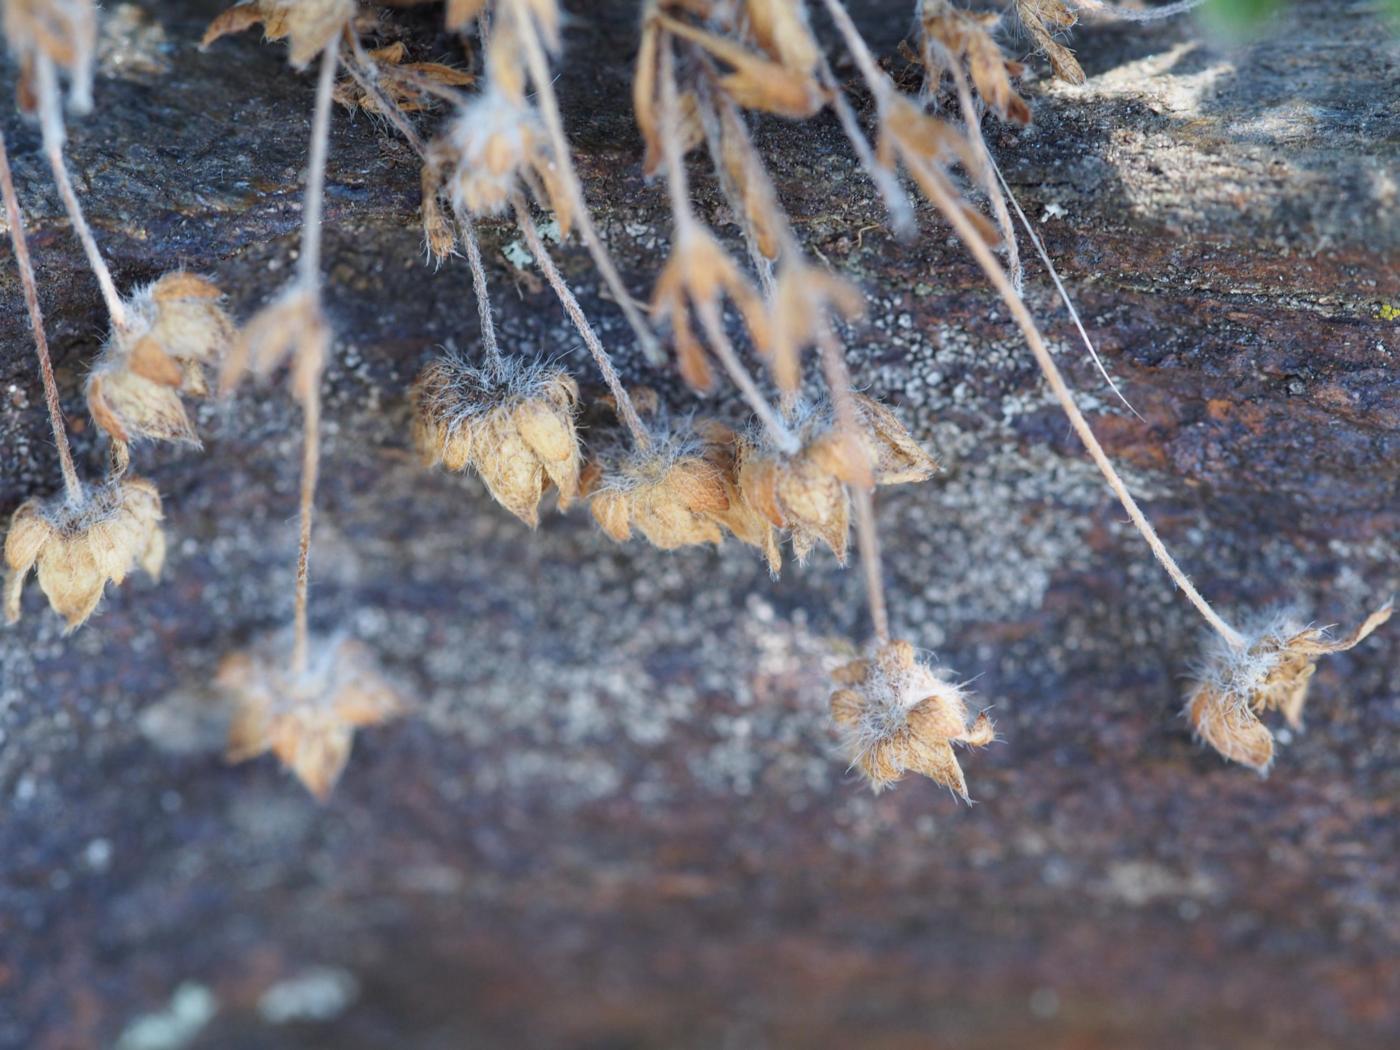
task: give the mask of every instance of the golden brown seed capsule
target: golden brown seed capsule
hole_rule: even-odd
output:
[[[414,439],[426,466],[440,464],[453,471],[475,467],[495,499],[532,528],[538,526],[538,504],[551,484],[558,488],[560,509],[567,508],[579,493],[580,455],[575,419],[578,390],[575,381],[562,369],[536,361],[505,357],[498,366],[476,368],[458,357],[445,355],[428,364],[414,385]]]
[[[380,673],[369,649],[351,639],[314,642],[307,671],[295,674],[278,655],[280,647],[271,643],[224,658],[216,680],[235,706],[229,733],[227,757],[232,762],[242,762],[270,751],[320,801],[327,800],[349,759],[355,728],[381,724],[403,713],[409,704]]]
[[[917,660],[913,647],[905,641],[895,641],[877,649],[870,658],[853,661],[837,669],[833,676],[840,687],[831,696],[831,712],[853,767],[859,769],[876,792],[882,791],[910,772],[923,774],[968,801],[966,783],[952,744],[983,748],[995,739],[994,726],[984,711],[970,722],[964,690]]]
[[[1188,698],[1186,714],[1198,736],[1227,758],[1266,773],[1274,757],[1274,737],[1259,716],[1270,710],[1281,712],[1289,726],[1300,729],[1308,688],[1320,656],[1352,649],[1389,619],[1393,605],[1386,603],[1346,637],[1332,641],[1324,630],[1287,620],[1273,622],[1247,635],[1247,645],[1241,650],[1220,642]]]
[[[161,501],[154,484],[144,479],[128,477],[84,488],[81,499],[73,501],[61,495],[46,500],[32,499],[21,505],[13,516],[4,549],[7,570],[4,588],[4,610],[7,623],[19,620],[22,587],[29,570],[37,566],[39,584],[54,611],[66,618],[69,632],[82,624],[94,611],[109,580],[119,585],[134,566],[139,566],[158,578],[165,557],[165,540],[159,524],[162,519]]]

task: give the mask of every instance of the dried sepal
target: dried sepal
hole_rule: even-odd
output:
[[[533,529],[539,522],[538,505],[551,484],[558,489],[560,509],[568,507],[579,493],[580,458],[575,419],[578,388],[566,371],[545,363],[507,357],[499,369],[474,367],[457,356],[443,355],[426,366],[413,387],[414,441],[426,466],[442,465],[453,472],[474,467],[495,499]]]
[[[320,376],[330,349],[331,331],[317,295],[295,283],[259,311],[238,333],[220,371],[220,389],[230,393],[250,373],[264,379],[283,364],[290,364],[291,391],[299,402],[306,404],[318,388]]]
[[[10,624],[19,620],[22,585],[30,570],[37,567],[38,582],[54,611],[65,618],[69,632],[82,624],[94,611],[109,580],[119,586],[133,567],[139,566],[158,578],[164,560],[165,540],[159,524],[162,519],[161,500],[154,485],[143,478],[127,477],[85,487],[77,500],[61,495],[44,500],[32,499],[21,505],[13,515],[4,548],[6,571],[3,600],[5,618]]]
[[[852,393],[863,439],[872,456],[874,484],[883,485],[914,483],[926,480],[938,470],[938,462],[915,441],[898,417],[886,406],[864,394]]]
[[[730,70],[719,77],[719,86],[737,105],[795,119],[807,119],[823,108],[830,97],[810,69],[792,68],[754,52],[736,42],[665,15],[656,15],[657,20],[667,32],[696,44]]]
[[[1340,639],[1331,639],[1324,628],[1305,626],[1289,619],[1275,620],[1247,634],[1244,648],[1236,648],[1219,639],[1200,673],[1187,702],[1186,713],[1197,735],[1224,757],[1266,773],[1274,757],[1274,737],[1260,716],[1269,711],[1280,711],[1290,728],[1300,729],[1308,688],[1320,656],[1352,649],[1388,620],[1394,608],[1389,602],[1366,618],[1352,633]]]
[[[968,802],[968,790],[953,744],[980,748],[995,741],[994,726],[985,711],[970,721],[965,692],[942,673],[921,663],[908,641],[894,641],[876,649],[871,657],[844,664],[833,675],[839,687],[831,696],[831,713],[852,767],[860,771],[877,794],[911,772],[926,776]]]
[[[1073,53],[1052,35],[1057,30],[1066,30],[1076,23],[1077,17],[1065,0],[1016,0],[1016,11],[1022,23],[1048,57],[1055,75],[1072,84],[1083,84],[1086,78],[1083,70]]]
[[[200,397],[208,394],[207,368],[221,359],[231,343],[235,327],[221,306],[222,294],[208,279],[177,270],[140,289],[125,301],[126,325],[113,333],[96,359],[85,386],[90,414],[115,442],[126,444],[145,439],[199,444],[181,395]]]
[[[1020,64],[1007,59],[990,33],[1001,19],[997,13],[971,13],[956,7],[948,0],[925,0],[922,8],[921,25],[925,44],[924,59],[930,81],[936,85],[943,72],[938,60],[963,63],[983,100],[1004,119],[1023,124],[1029,123],[1031,115],[1028,104],[1012,87],[1011,78],[1024,70]]]
[[[706,444],[706,457],[720,472],[723,479],[728,505],[724,510],[713,512],[712,516],[741,542],[757,548],[762,552],[771,575],[776,579],[782,566],[782,553],[777,524],[763,508],[756,507],[744,497],[740,482],[743,456],[752,447],[746,439],[731,428],[717,421],[709,420],[701,422],[697,428]]]
[[[820,60],[820,51],[811,31],[803,5],[797,0],[745,0],[743,7],[747,16],[748,30],[761,48],[785,68],[799,74],[813,75]]]
[[[864,295],[854,285],[830,272],[807,264],[799,259],[786,261],[779,272],[772,301],[772,347],[769,364],[774,381],[784,393],[795,394],[801,386],[801,358],[804,350],[815,345],[834,319],[854,320],[863,314],[865,306]]]
[[[10,52],[18,59],[21,69],[19,94],[22,109],[30,111],[34,108],[31,77],[36,56],[42,55],[70,76],[70,105],[75,111],[85,112],[91,108],[91,88],[97,40],[97,14],[93,0],[4,0],[3,13],[4,34]]]
[[[719,308],[722,298],[727,296],[740,311],[754,346],[761,353],[767,353],[772,345],[769,321],[762,299],[734,262],[706,229],[697,222],[689,221],[679,227],[673,250],[657,280],[652,299],[652,312],[656,319],[670,321],[684,378],[697,390],[708,391],[713,380],[692,322],[692,311]]]
[[[216,680],[233,704],[226,755],[230,762],[242,762],[270,752],[319,800],[326,801],[347,765],[355,729],[380,724],[399,716],[409,707],[405,698],[382,676],[369,650],[357,641],[338,639],[313,644],[307,669],[298,675],[279,655],[281,646],[270,642],[253,649],[230,654],[221,662]]]
[[[223,12],[208,25],[201,41],[201,49],[205,49],[225,35],[241,32],[258,24],[263,24],[265,40],[288,40],[289,60],[295,68],[304,68],[347,28],[356,13],[356,0],[245,0]]]

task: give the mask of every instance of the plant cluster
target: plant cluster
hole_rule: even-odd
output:
[[[323,372],[336,340],[321,297],[322,204],[333,106],[374,113],[400,133],[422,161],[422,228],[430,262],[463,251],[470,267],[481,334],[479,359],[453,352],[435,358],[412,385],[413,441],[425,465],[477,472],[496,501],[533,529],[551,490],[560,510],[584,502],[603,534],[620,543],[638,535],[662,550],[735,539],[756,549],[776,576],[786,541],[801,563],[820,544],[844,564],[854,527],[873,631],[869,655],[838,668],[830,710],[850,763],[879,791],[913,771],[969,797],[953,745],[984,747],[996,737],[986,713],[972,716],[964,689],[892,634],[880,564],[874,489],[927,480],[938,467],[889,408],[855,390],[842,340],[867,309],[862,290],[806,253],[749,130],[754,113],[802,122],[831,111],[901,234],[917,229],[917,195],[948,224],[1004,302],[1074,430],[1162,567],[1219,638],[1186,706],[1196,733],[1226,757],[1264,771],[1273,759],[1273,738],[1259,716],[1274,709],[1296,724],[1317,657],[1356,645],[1390,616],[1388,604],[1342,641],[1292,621],[1242,633],[1217,614],[1168,552],[1095,437],[1024,302],[1015,215],[1073,315],[1064,287],[982,140],[984,119],[1026,125],[1032,112],[1014,83],[1024,68],[1001,45],[1005,24],[1018,23],[1063,80],[1085,78],[1062,36],[1082,11],[1127,19],[1143,14],[1093,0],[1013,0],[1005,13],[974,12],[948,0],[918,0],[915,38],[903,51],[923,72],[918,91],[904,91],[877,62],[840,0],[819,0],[859,78],[842,83],[800,0],[644,0],[632,94],[647,175],[663,180],[672,222],[670,248],[644,312],[623,282],[593,222],[562,123],[551,64],[562,52],[561,13],[556,0],[447,0],[445,25],[481,51],[480,77],[445,63],[412,61],[403,44],[368,49],[356,0],[243,0],[210,24],[202,45],[259,24],[268,40],[285,40],[293,67],[319,63],[296,276],[258,314],[236,329],[209,280],[178,270],[122,299],[84,217],[63,161],[62,77],[75,112],[89,106],[96,19],[91,0],[5,0],[5,34],[23,69],[20,102],[36,113],[56,184],[107,305],[111,329],[86,382],[89,413],[112,443],[111,472],[98,484],[79,480],[67,445],[18,204],[0,140],[0,176],[65,482],[62,495],[28,501],[15,513],[6,542],[5,615],[18,618],[22,582],[33,566],[52,606],[76,628],[136,564],[157,574],[164,549],[161,501],[152,483],[127,475],[132,446],[145,440],[200,444],[185,403],[210,393],[209,369],[223,391],[285,369],[305,424],[293,628],[225,658],[218,680],[236,705],[229,756],[238,761],[270,750],[319,797],[327,796],[347,761],[353,730],[397,716],[408,706],[360,643],[310,634],[307,610]],[[561,365],[501,350],[476,225],[479,221],[512,221],[596,365],[617,423],[584,446],[579,436],[580,384]],[[750,413],[740,421],[666,410],[648,389],[624,387],[609,353],[558,269],[535,221],[540,212],[584,244],[646,357],[704,394],[729,381]],[[697,213],[689,183],[693,156],[711,172],[743,233],[737,257]],[[1196,5],[1189,0],[1152,11],[1169,15]]]

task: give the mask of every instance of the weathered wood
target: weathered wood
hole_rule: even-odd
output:
[[[206,987],[219,1009],[192,1046],[389,1045],[1383,1047],[1400,1038],[1397,644],[1392,630],[1320,666],[1308,720],[1266,781],[1200,751],[1177,712],[1201,631],[1110,500],[972,260],[929,215],[917,243],[894,242],[832,119],[759,125],[758,136],[803,239],[872,295],[871,323],[852,337],[855,374],[893,405],[947,466],[939,479],[879,499],[895,628],[972,680],[1005,741],[965,761],[975,809],[920,781],[875,799],[843,772],[825,725],[826,671],[865,629],[858,576],[819,558],[771,583],[755,552],[615,547],[577,511],[528,533],[469,480],[422,472],[408,453],[406,385],[436,344],[476,348],[476,318],[464,264],[425,269],[416,222],[418,172],[408,151],[372,120],[336,114],[327,206],[329,294],[341,345],[329,373],[312,618],[366,638],[421,702],[414,718],[362,734],[339,792],[322,808],[267,761],[229,770],[219,759],[221,709],[205,688],[221,653],[290,616],[299,415],[280,387],[200,410],[205,453],[141,449],[136,463],[163,491],[172,551],[162,584],[134,577],[72,638],[33,593],[0,650],[0,1045],[104,1046],[188,981]],[[1266,39],[1226,52],[1190,22],[1077,30],[1086,86],[1033,83],[1034,127],[987,133],[1141,421],[1117,404],[1086,360],[1033,259],[1028,292],[1103,435],[1198,585],[1230,613],[1294,603],[1319,621],[1348,623],[1400,585],[1400,330],[1379,308],[1400,299],[1400,54],[1368,2],[1299,2]],[[122,288],[181,263],[216,277],[243,318],[283,283],[295,245],[312,83],[250,37],[193,49],[212,3],[112,7],[96,112],[70,129],[75,176]],[[575,4],[561,92],[596,216],[639,297],[659,267],[669,226],[662,191],[642,183],[625,93],[636,16],[630,5]],[[4,118],[80,468],[97,472],[104,452],[82,410],[81,379],[101,340],[102,305],[37,153],[37,132],[12,112]],[[0,513],[60,484],[15,270],[0,264]],[[488,225],[482,234],[507,349],[565,356],[591,396],[600,385],[547,289],[506,262],[514,232]],[[332,1020],[274,1026],[257,1013],[263,991],[316,965],[340,968],[359,984]],[[562,253],[571,280],[631,378],[692,405],[674,376],[647,369],[580,247]],[[911,4],[853,4],[881,52],[892,54]],[[394,16],[430,58],[450,52],[422,10]],[[703,206],[722,224],[710,182],[696,179]],[[737,419],[730,397],[702,407]]]

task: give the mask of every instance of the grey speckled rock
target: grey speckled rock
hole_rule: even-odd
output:
[[[879,506],[896,628],[974,681],[1005,741],[965,760],[975,809],[920,781],[875,799],[843,772],[825,722],[826,672],[864,627],[857,574],[819,558],[772,584],[754,552],[615,547],[576,512],[528,533],[469,479],[421,472],[407,451],[406,385],[435,345],[477,348],[466,268],[424,269],[416,221],[417,172],[409,152],[368,119],[336,114],[327,206],[330,300],[341,344],[329,373],[313,596],[316,623],[363,637],[420,701],[412,718],[362,734],[339,792],[322,808],[268,761],[227,769],[219,757],[223,712],[205,686],[221,654],[289,617],[299,417],[281,388],[200,409],[205,454],[143,449],[137,462],[165,494],[171,550],[164,583],[132,579],[71,639],[31,592],[22,622],[0,637],[0,1046],[230,1048],[540,1046],[1385,1047],[1400,1039],[1397,888],[1400,691],[1393,629],[1319,668],[1305,736],[1291,738],[1267,782],[1200,751],[1177,713],[1201,629],[1149,561],[1048,397],[1008,318],[944,228],[929,218],[917,243],[893,242],[831,119],[757,129],[803,238],[871,294],[871,323],[853,335],[853,368],[947,464],[934,483],[883,493]],[[1349,623],[1400,584],[1400,328],[1378,310],[1400,298],[1398,47],[1368,2],[1298,2],[1267,39],[1227,53],[1186,22],[1077,31],[1087,85],[1033,84],[1035,126],[988,135],[1141,420],[1117,404],[1080,351],[1037,266],[1028,293],[1108,443],[1194,579],[1228,611],[1296,604],[1320,621]],[[72,128],[71,156],[98,235],[124,288],[181,263],[215,276],[243,318],[280,285],[294,254],[312,83],[249,35],[202,55],[192,46],[215,3],[112,4],[96,113]],[[625,97],[636,10],[575,3],[560,89],[598,219],[635,291],[645,294],[669,232],[661,191],[643,184]],[[103,331],[101,303],[40,164],[36,133],[9,110],[4,122],[25,203],[66,410],[82,428],[81,379]],[[0,513],[57,484],[56,468],[14,267],[0,264]],[[483,230],[506,345],[565,358],[593,396],[595,375],[549,294],[505,261],[514,233]],[[580,248],[566,249],[566,270],[629,376],[689,405],[675,377],[647,370]],[[879,49],[891,54],[910,4],[855,4]],[[395,16],[424,54],[450,53],[424,10]],[[99,469],[103,450],[89,426],[74,438],[85,469]],[[723,225],[710,183],[697,179],[703,208]]]

